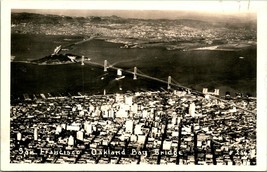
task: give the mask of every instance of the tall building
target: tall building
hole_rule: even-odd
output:
[[[203,88],[203,94],[207,94],[208,92],[208,88]]]
[[[61,128],[64,129],[66,129],[67,126],[64,122],[62,125],[61,123]]]
[[[131,120],[127,120],[125,124],[126,128],[126,132],[128,132],[132,134],[133,132],[133,121]]]
[[[95,111],[96,115],[96,116],[100,116],[102,112],[101,113],[101,109],[100,111],[98,107]]]
[[[138,134],[137,137],[137,142],[141,144],[144,144],[145,143],[146,135],[140,134]]]
[[[60,134],[62,130],[61,126],[59,124],[56,128],[56,134]]]
[[[22,135],[19,131],[17,134],[17,141],[20,141],[22,139]]]
[[[142,113],[143,118],[147,118],[148,117],[148,113],[147,110],[143,110]]]
[[[131,143],[132,142],[136,142],[137,140],[137,136],[132,134],[130,138]]]
[[[109,118],[114,118],[114,112],[113,108],[112,108],[108,110],[108,114]]]
[[[35,127],[34,130],[34,140],[38,140],[38,128]]]
[[[109,116],[108,112],[109,111],[106,110],[102,111],[102,114],[103,118],[108,118]]]
[[[92,132],[92,125],[88,122],[86,121],[84,124],[84,130],[85,130],[87,134],[91,134]]]
[[[80,130],[81,131],[77,131],[76,134],[77,141],[78,140],[83,141],[84,139],[84,132]]]
[[[120,110],[116,112],[116,118],[127,118],[128,114],[128,112],[124,109],[118,109]]]
[[[72,136],[71,135],[68,139],[68,145],[70,146],[74,146],[74,137]]]
[[[131,106],[133,103],[133,97],[131,96],[125,96],[125,104]]]
[[[135,102],[131,107],[131,111],[136,114],[138,111],[138,106]]]
[[[118,102],[123,102],[124,98],[125,97],[121,94],[116,94],[115,101]]]
[[[137,124],[135,127],[134,132],[134,134],[138,135],[139,134],[143,134],[142,130],[140,129],[142,129],[142,125],[141,124]]]
[[[189,115],[193,117],[195,116],[195,104],[196,103],[192,102],[189,107]]]
[[[172,141],[170,140],[164,140],[163,144],[163,148],[161,149],[166,150],[170,150],[171,148]]]
[[[219,96],[219,89],[215,89],[214,94],[215,95]]]

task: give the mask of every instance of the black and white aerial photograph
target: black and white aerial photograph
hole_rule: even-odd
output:
[[[151,165],[154,169],[161,165],[175,165],[174,168],[193,166],[197,168],[205,166],[212,167],[249,167],[257,166],[258,158],[258,119],[257,108],[259,91],[257,87],[258,39],[257,33],[259,25],[257,11],[253,10],[254,1],[223,1],[205,2],[214,4],[218,9],[209,10],[171,9],[173,10],[156,9],[104,8],[100,9],[86,8],[79,9],[49,8],[10,8],[10,33],[4,33],[10,36],[10,57],[5,57],[10,67],[9,107],[6,114],[9,125],[8,134],[8,163],[13,164],[84,164],[94,166],[105,165]],[[235,11],[227,11],[227,4],[234,6]]]

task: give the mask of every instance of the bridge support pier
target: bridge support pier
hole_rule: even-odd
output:
[[[81,65],[84,65],[84,56],[82,56],[81,63]]]
[[[106,95],[106,89],[104,89],[103,94],[104,95]]]
[[[108,71],[107,70],[107,60],[104,60],[104,72]]]
[[[136,76],[137,72],[137,67],[134,67],[133,80],[136,80],[137,78],[137,74]]]
[[[171,81],[171,76],[168,76],[168,83],[167,88],[168,90],[171,89],[171,85],[170,87]]]

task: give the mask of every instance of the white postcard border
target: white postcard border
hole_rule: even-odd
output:
[[[252,1],[254,5],[252,10],[254,10],[258,12],[257,41],[258,46],[257,51],[257,166],[197,166],[155,165],[98,165],[100,164],[93,165],[83,164],[76,165],[64,164],[60,165],[56,164],[10,164],[9,139],[10,141],[10,120],[9,116],[10,112],[10,47],[11,44],[10,39],[10,19],[11,9],[93,9],[127,9],[146,10],[150,9],[157,10],[199,10],[206,11],[210,9],[211,11],[215,10],[212,5],[201,5],[201,3],[194,1],[188,1],[181,3],[181,1],[107,1],[33,1],[35,0],[19,1],[6,0],[1,2],[1,170],[5,171],[10,170],[15,171],[20,170],[63,171],[88,170],[98,171],[101,170],[117,170],[115,171],[136,170],[148,171],[157,170],[166,171],[177,170],[192,171],[196,170],[200,171],[204,170],[213,171],[222,170],[241,171],[239,170],[250,171],[267,170],[266,163],[266,135],[267,89],[267,77],[266,73],[267,69],[267,54],[266,50],[267,44],[267,21],[267,3],[263,1]],[[228,8],[229,12],[233,12],[237,10],[236,8]],[[214,3],[210,1],[202,1],[203,4],[209,2],[212,4]]]

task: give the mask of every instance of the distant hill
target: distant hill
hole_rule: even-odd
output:
[[[84,17],[76,17],[64,16],[45,14],[27,13],[13,13],[12,12],[11,17],[12,24],[29,23],[40,24],[57,24],[72,23],[83,23],[85,19]]]
[[[113,23],[126,23],[124,24],[130,23],[151,22],[155,22],[160,23],[162,22],[166,24],[175,24],[188,26],[193,27],[233,27],[237,28],[242,27],[253,27],[253,29],[256,29],[256,21],[248,20],[239,20],[236,18],[230,18],[226,21],[224,20],[212,21],[208,18],[196,19],[192,19],[188,18],[171,20],[169,19],[140,19],[130,18],[128,19],[119,17],[114,15],[112,16],[106,16],[102,17],[98,16],[82,17],[68,16],[64,16],[45,14],[27,13],[11,13],[11,18],[12,24],[28,23],[41,24],[57,24],[61,25],[67,23],[79,24],[92,23],[100,23],[104,24]]]
[[[237,43],[240,41],[256,41],[256,37],[257,27],[256,20],[247,20],[235,17],[219,18],[217,19],[209,17],[198,17],[194,19],[191,17],[187,18],[167,19],[148,19],[126,18],[119,17],[114,15],[110,16],[93,16],[83,17],[30,13],[11,13],[11,33],[28,34],[61,35],[78,35],[86,37],[90,36],[94,36],[107,38],[128,39],[127,41],[121,40],[116,42],[127,42],[131,38],[130,44],[137,44],[138,42],[133,42],[132,40],[136,40],[148,42],[160,42],[195,41],[200,40],[208,43],[220,39],[224,42]]]

